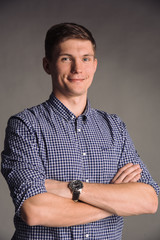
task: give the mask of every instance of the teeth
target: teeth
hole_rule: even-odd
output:
[[[68,80],[85,80],[83,79],[78,79],[75,78],[71,79]]]

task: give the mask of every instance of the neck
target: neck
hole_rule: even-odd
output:
[[[66,97],[58,96],[56,93],[55,95],[69,110],[77,117],[81,115],[84,111],[86,106],[87,100],[87,96],[83,97],[85,96],[77,96],[71,97],[73,96]]]

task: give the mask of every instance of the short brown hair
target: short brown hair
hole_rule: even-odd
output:
[[[94,53],[96,50],[96,43],[90,31],[84,27],[80,25],[73,23],[60,23],[62,24],[58,24],[51,27],[47,32],[45,40],[45,55],[48,60],[51,60],[52,58],[52,53],[55,46],[59,44],[59,43],[69,39],[80,39],[87,40],[91,41],[93,47]]]

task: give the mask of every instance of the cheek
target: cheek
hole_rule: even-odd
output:
[[[63,78],[68,75],[69,72],[69,68],[65,66],[57,68],[57,75],[61,77],[62,78]]]
[[[53,77],[58,80],[62,79],[63,78],[64,72],[61,71],[61,69],[57,69],[59,68],[55,69],[55,71],[53,73]]]
[[[96,69],[96,67],[94,63],[90,64],[89,64],[86,69],[86,73],[87,71],[90,76],[94,76]]]
[[[88,68],[86,73],[87,73],[90,78],[93,78],[95,73],[94,69],[92,68]]]

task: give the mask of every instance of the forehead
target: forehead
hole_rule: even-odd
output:
[[[94,55],[94,51],[93,46],[91,42],[92,41],[87,40],[77,39],[69,39],[62,42],[61,42],[56,46],[55,51],[56,55],[63,54],[73,54],[90,55]]]

